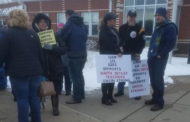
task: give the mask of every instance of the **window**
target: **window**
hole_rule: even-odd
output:
[[[155,4],[155,0],[146,0],[146,4]]]
[[[163,4],[167,3],[166,0],[157,0],[158,5],[159,4]]]
[[[154,19],[154,8],[152,7],[146,7],[145,10],[145,21],[144,19],[145,23],[144,27],[146,31],[145,32],[146,35],[151,35],[153,31]]]
[[[125,5],[127,6],[134,5],[134,0],[126,0],[125,4],[126,3]]]
[[[135,0],[135,5],[144,5],[144,0]]]
[[[89,31],[89,36],[93,36],[98,35],[98,31],[99,21],[99,13],[97,12],[82,12],[81,15],[83,17],[85,25],[86,25]]]
[[[158,7],[166,7],[167,5],[167,0],[125,0],[125,4],[124,11],[125,12],[124,17],[124,22],[126,22],[127,14],[129,10],[136,10],[137,14],[137,19],[136,17],[137,23],[138,23],[143,27],[145,28],[145,32],[146,36],[151,36],[152,33],[154,29],[155,24],[156,25],[154,16],[155,12]]]
[[[57,24],[65,24],[66,22],[66,18],[64,13],[57,13]]]
[[[142,20],[143,16],[143,12],[144,8],[140,7],[142,8],[137,8],[136,11],[138,16],[137,16],[136,20],[139,25],[143,26],[143,21]]]

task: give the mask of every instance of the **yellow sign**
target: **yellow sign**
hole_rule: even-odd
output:
[[[50,30],[43,31],[38,33],[38,37],[39,36],[42,47],[45,45],[43,44],[48,44],[52,45],[56,44],[56,41],[54,32],[52,29]]]

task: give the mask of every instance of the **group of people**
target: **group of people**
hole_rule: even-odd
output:
[[[158,8],[155,14],[156,26],[151,38],[150,43],[148,54],[148,63],[150,78],[151,85],[153,90],[152,99],[145,101],[145,105],[154,105],[151,107],[151,111],[157,111],[163,109],[164,105],[164,73],[168,59],[170,51],[175,47],[178,31],[178,30],[175,24],[168,20],[167,15],[167,10],[164,8]],[[145,30],[139,26],[136,22],[136,18],[137,14],[135,11],[129,11],[127,17],[127,23],[123,25],[119,28],[119,33],[115,28],[115,24],[117,16],[113,13],[107,13],[104,18],[102,25],[100,29],[99,40],[100,50],[100,54],[109,54],[121,56],[125,54],[131,55],[132,60],[140,60],[140,55],[142,51],[145,46],[145,42],[144,38]],[[117,102],[113,97],[114,83],[102,83],[102,104],[108,105],[112,105],[112,104]],[[118,97],[124,95],[124,88],[125,82],[118,83],[117,93],[114,94],[115,97]],[[141,98],[140,96],[135,98],[136,100],[140,100]]]
[[[88,30],[83,22],[83,18],[72,10],[67,10],[66,15],[67,21],[64,26],[55,35],[57,43],[53,45],[47,44],[41,45],[38,33],[44,31],[51,29],[51,19],[46,14],[40,13],[35,16],[31,25],[33,29],[30,29],[30,26],[28,14],[22,10],[14,10],[9,14],[8,25],[6,29],[1,30],[0,37],[0,67],[4,67],[6,73],[10,78],[13,91],[17,102],[18,114],[18,122],[29,122],[29,114],[31,118],[31,122],[41,122],[39,88],[42,81],[52,81],[55,88],[56,94],[51,97],[53,112],[52,112],[55,116],[59,115],[59,95],[61,94],[63,86],[63,78],[65,78],[65,88],[66,92],[65,95],[71,95],[71,86],[73,86],[72,98],[65,104],[80,104],[84,98],[85,100],[85,83],[83,74],[83,70],[87,57],[87,50],[86,43],[88,35]],[[174,48],[177,34],[177,29],[175,25],[166,18],[167,12],[165,8],[158,8],[155,15],[157,23],[151,41],[148,56],[148,60],[151,83],[153,90],[152,99],[145,102],[146,105],[154,105],[150,110],[155,111],[162,109],[164,106],[164,80],[163,78],[169,52]],[[127,19],[127,23],[121,26],[118,32],[115,26],[117,16],[111,12],[105,14],[100,27],[99,40],[99,50],[100,54],[112,54],[120,56],[127,54],[132,56],[132,60],[140,60],[140,56],[145,46],[145,41],[144,37],[145,31],[141,26],[137,24],[136,19],[137,13],[132,10],[128,12]],[[114,83],[102,83],[101,87],[102,91],[102,104],[107,105],[111,105],[118,102],[114,97],[118,97],[124,95],[124,90],[125,82],[118,83],[118,92],[113,95],[114,87]],[[138,100],[141,98],[140,96],[134,99]]]

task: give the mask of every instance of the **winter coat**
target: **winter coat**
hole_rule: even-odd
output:
[[[127,54],[141,54],[143,49],[145,46],[144,34],[144,30],[137,24],[134,26],[129,26],[127,22],[126,24],[122,25],[119,29],[120,43],[124,50],[124,53]]]
[[[119,37],[118,33],[116,29],[105,26],[104,26],[102,27],[101,27],[99,35],[99,42],[100,54],[116,54],[120,53],[119,45],[119,41],[116,36],[115,34],[117,34],[118,38]],[[113,30],[114,32],[114,33],[112,32]]]
[[[44,58],[45,62],[46,70],[46,75],[48,79],[54,81],[61,75],[63,75],[64,71],[64,69],[61,58],[61,55],[65,54],[66,50],[63,44],[62,44],[56,40],[57,42],[57,44],[52,46],[54,47],[50,50],[46,49],[43,49]],[[48,25],[48,29],[51,29],[51,21],[48,16],[47,16],[43,14],[38,14],[34,19],[32,24],[33,28],[37,33],[42,31],[36,26],[38,22],[42,19],[44,19]]]
[[[166,57],[168,56],[170,51],[174,48],[176,43],[178,31],[177,32],[177,28],[175,24],[169,21],[165,21],[164,23],[157,25],[153,33],[150,43],[150,45],[148,53],[148,57],[151,58],[157,56]]]
[[[68,20],[64,27],[61,30],[59,34],[59,35],[63,42],[65,42],[68,49],[67,51],[69,59],[70,58],[86,58],[87,54],[87,49],[86,45],[88,34],[88,30],[86,26],[84,25],[83,18],[77,15],[72,15]]]
[[[13,27],[6,30],[5,31],[0,33],[0,66],[1,68],[4,62],[5,64],[5,70],[7,74],[8,75],[12,77],[28,77],[38,75],[42,75],[43,73],[43,62],[41,46],[39,39],[37,34],[32,30],[17,27]]]

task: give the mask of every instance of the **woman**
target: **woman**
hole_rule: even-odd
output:
[[[109,54],[113,55],[117,54],[120,55],[121,51],[120,52],[119,41],[120,43],[119,38],[117,30],[113,27],[115,26],[116,15],[112,13],[107,13],[104,17],[101,27],[100,31],[99,38],[100,54]],[[102,83],[102,95],[103,93],[102,100],[102,104],[108,105],[112,105],[112,103],[116,103],[117,102],[113,97],[114,83]]]
[[[56,91],[56,95],[52,96],[51,97],[53,111],[53,115],[56,116],[60,115],[59,114],[58,105],[59,107],[59,94],[61,94],[63,81],[64,67],[62,63],[61,56],[62,55],[66,52],[63,44],[59,44],[61,43],[59,42],[58,41],[56,45],[51,45],[47,44],[43,47],[44,57],[46,64],[46,75],[47,79],[53,82]],[[40,13],[35,16],[35,17],[32,24],[33,28],[37,33],[40,32],[45,31],[51,29],[51,22],[50,18],[47,15]]]
[[[21,122],[29,122],[29,110],[30,108],[31,118],[32,122],[41,122],[40,107],[40,99],[38,93],[43,73],[42,62],[43,64],[41,45],[37,34],[33,31],[29,29],[28,30],[29,24],[29,18],[26,12],[22,10],[14,10],[10,12],[9,17],[8,24],[9,28],[5,31],[4,36],[4,40],[3,38],[0,42],[0,68],[4,62],[6,64],[5,69],[8,76],[9,74],[13,89],[17,99],[18,117],[18,121]]]

